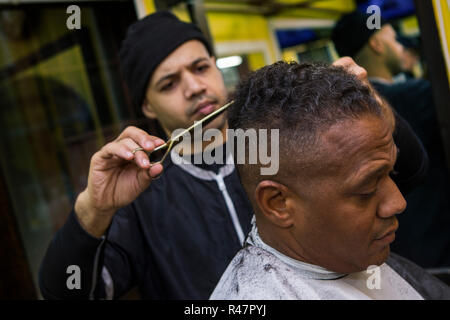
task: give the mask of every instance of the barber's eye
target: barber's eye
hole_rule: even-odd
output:
[[[166,91],[170,90],[173,86],[173,82],[170,82],[162,86],[161,91]]]
[[[198,67],[197,70],[197,71],[202,72],[209,68],[209,66],[207,65],[202,65]]]

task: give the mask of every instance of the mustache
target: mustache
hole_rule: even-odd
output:
[[[219,99],[215,96],[203,94],[203,95],[196,97],[194,101],[192,103],[186,110],[186,115],[189,116],[193,115],[198,109],[200,103],[202,103],[205,101],[210,101],[213,103],[217,103]]]

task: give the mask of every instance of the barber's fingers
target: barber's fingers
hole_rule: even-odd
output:
[[[118,143],[117,141],[113,141],[103,146],[94,156],[98,155],[98,157],[104,160],[115,159],[128,160],[128,161],[133,159],[135,155],[131,152],[133,151],[128,147],[122,143]]]
[[[152,136],[143,130],[133,126],[129,126],[122,132],[116,140],[117,141],[123,140],[128,138],[133,140],[140,147],[149,152],[153,150],[157,146],[164,144],[163,140],[155,136]]]
[[[129,138],[125,138],[118,141],[117,140],[117,144],[125,146],[133,155],[133,159],[137,166],[141,168],[146,169],[150,168],[150,163],[149,158],[146,152],[142,151],[135,151],[140,148],[142,147],[133,140],[134,139]],[[153,150],[153,146],[151,146],[152,151]]]
[[[152,178],[157,178],[162,173],[163,169],[163,168],[162,164],[158,163],[156,163],[151,166],[149,170],[149,173]]]
[[[336,66],[340,66],[346,69],[351,70],[356,70],[356,68],[360,68],[364,70],[363,68],[356,64],[356,63],[351,57],[345,56],[346,57],[342,57],[332,63],[332,65]]]
[[[139,168],[144,170],[139,176],[147,176],[146,179],[159,177],[163,170],[163,166],[160,164],[151,164],[146,153],[142,151],[133,152],[138,146],[132,139],[123,139],[119,141],[114,141],[107,144],[99,151],[94,156],[91,161],[92,170],[107,170],[114,167],[123,165],[124,163],[133,161],[137,166]]]
[[[364,82],[368,83],[367,71],[362,67],[357,64],[356,63],[351,57],[343,57],[333,62],[334,67],[335,66],[340,66],[347,70],[349,73],[353,74],[360,80]]]
[[[109,168],[107,163],[116,163],[116,160],[124,161],[134,161],[138,167],[145,169],[149,169],[150,165],[147,154],[141,151],[134,152],[134,150],[140,147],[136,142],[129,138],[128,138],[117,141],[114,141],[107,144],[98,152],[100,158],[106,161],[103,165],[105,168]],[[113,162],[108,161],[112,160]]]
[[[332,63],[332,65],[345,67],[349,66],[353,64],[356,64],[352,58],[348,56],[344,56],[346,57],[342,57]]]

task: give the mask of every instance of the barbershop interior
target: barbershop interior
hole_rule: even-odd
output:
[[[78,196],[87,186],[91,157],[106,144],[114,140],[126,127],[133,126],[166,140],[168,136],[157,120],[142,117],[135,109],[121,70],[119,53],[129,25],[157,11],[171,11],[179,20],[195,24],[211,44],[217,67],[221,72],[227,92],[231,96],[239,82],[258,69],[281,60],[300,63],[319,62],[331,64],[341,57],[334,43],[333,30],[341,17],[356,10],[371,15],[372,30],[382,18],[391,25],[402,48],[402,68],[389,80],[389,84],[400,84],[409,81],[428,81],[431,104],[421,103],[418,111],[409,103],[399,103],[398,112],[406,119],[428,152],[428,176],[432,177],[430,185],[425,185],[407,200],[412,219],[406,222],[407,214],[397,216],[401,227],[390,247],[450,286],[450,0],[132,0],[85,0],[81,1],[39,0],[0,0],[0,240],[0,300],[44,300],[40,288],[40,267],[50,242],[66,222]],[[369,81],[373,70],[378,69],[365,60]],[[131,292],[122,299],[140,299],[139,293]],[[350,42],[358,37],[350,32],[344,42]],[[372,78],[375,83],[384,83],[377,74]],[[433,199],[429,205],[424,203],[424,198]]]

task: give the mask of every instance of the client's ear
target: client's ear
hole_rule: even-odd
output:
[[[274,224],[280,227],[285,228],[291,227],[293,224],[293,217],[294,209],[292,205],[291,193],[288,187],[276,182],[269,180],[263,180],[257,186],[255,192],[255,200],[260,210],[265,217]]]
[[[147,99],[145,99],[142,105],[142,111],[145,116],[150,119],[156,119],[157,117],[156,113],[153,110],[153,109],[149,103]]]

